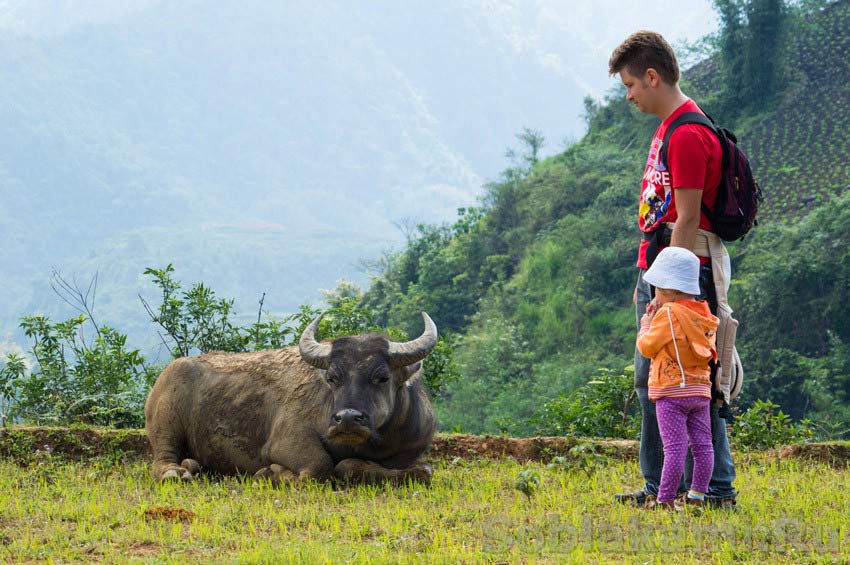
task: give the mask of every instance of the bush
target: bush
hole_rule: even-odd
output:
[[[89,425],[124,427],[141,427],[144,423],[143,409],[147,390],[158,372],[158,367],[148,366],[139,351],[127,349],[125,335],[105,326],[99,326],[83,315],[62,322],[52,323],[45,315],[26,316],[20,322],[25,334],[33,340],[32,354],[38,364],[28,376],[21,361],[10,356],[3,372],[4,394],[11,402],[10,414],[12,418],[40,424],[68,425],[77,423]],[[84,331],[88,325],[94,328],[94,338],[88,343],[84,337]]]
[[[633,367],[627,367],[621,375],[602,368],[595,378],[568,396],[561,395],[556,400],[546,403],[540,413],[531,419],[531,423],[536,426],[537,432],[542,435],[572,435],[586,437],[607,437],[632,439],[637,436],[640,424],[635,401]]]
[[[769,449],[793,443],[811,440],[813,435],[809,420],[804,419],[798,423],[794,423],[789,416],[782,412],[777,405],[769,401],[757,400],[754,405],[736,419],[732,426],[732,443],[734,448],[745,451],[749,451]]]

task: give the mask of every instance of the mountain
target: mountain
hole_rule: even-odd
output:
[[[597,34],[589,30],[598,13],[581,3],[568,8],[554,1],[362,2],[157,1],[58,0],[46,3],[10,2],[0,10],[0,68],[2,115],[0,125],[0,281],[6,293],[0,313],[0,340],[24,341],[16,327],[19,316],[42,311],[58,318],[69,313],[48,287],[53,268],[83,284],[99,272],[97,316],[124,331],[154,339],[136,296],[154,291],[142,275],[144,268],[173,262],[184,284],[204,280],[223,295],[237,298],[237,310],[253,318],[257,299],[266,291],[266,308],[279,313],[318,299],[318,289],[333,287],[339,278],[366,281],[356,262],[377,257],[405,241],[398,224],[452,220],[458,207],[473,205],[482,185],[506,165],[501,156],[524,126],[541,129],[554,151],[562,138],[577,138],[583,130],[582,97],[600,95],[611,83],[603,69],[610,46],[643,17],[651,18],[665,7],[625,8],[622,20],[608,20]],[[686,9],[670,26],[702,33],[711,22]]]

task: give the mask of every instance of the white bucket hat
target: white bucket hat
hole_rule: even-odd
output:
[[[700,262],[698,257],[693,252],[680,247],[666,247],[659,253],[651,266],[644,274],[644,281],[657,288],[676,290],[686,294],[697,296],[701,293],[699,285],[699,276]]]

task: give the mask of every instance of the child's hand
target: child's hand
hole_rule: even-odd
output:
[[[646,315],[650,315],[650,320],[656,314],[658,310],[660,305],[656,298],[654,299],[646,305]]]

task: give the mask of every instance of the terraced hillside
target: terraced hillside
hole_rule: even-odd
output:
[[[778,84],[784,91],[779,108],[754,120],[743,132],[742,144],[750,154],[755,172],[767,196],[765,218],[778,219],[786,215],[799,216],[811,208],[850,188],[850,71],[850,0],[843,0],[828,6],[787,32],[783,57],[786,63],[785,78]]]

